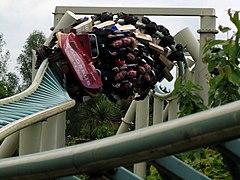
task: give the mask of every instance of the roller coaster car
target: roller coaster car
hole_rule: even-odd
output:
[[[102,86],[102,83],[99,71],[95,68],[93,59],[98,56],[98,52],[96,44],[96,41],[93,43],[96,38],[95,35],[85,33],[77,35],[71,32],[69,33],[65,33],[57,32],[52,40],[48,46],[43,45],[38,49],[37,54],[38,59],[35,68],[37,69],[42,60],[48,58],[49,62],[61,62],[62,73],[66,74],[67,80],[67,89],[71,95],[72,93],[76,97],[74,94],[79,93],[81,96],[84,91],[93,96],[97,94],[100,90]]]
[[[60,47],[70,68],[75,76],[75,77],[80,84],[81,84],[85,91],[91,95],[93,95],[97,94],[102,86],[101,78],[99,73],[96,69],[93,63],[92,52],[90,37],[92,35],[86,34],[75,35],[74,33],[67,33],[69,34],[58,32],[56,35],[59,47]]]

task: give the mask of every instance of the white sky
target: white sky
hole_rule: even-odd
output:
[[[216,26],[220,25],[232,27],[227,14],[227,9],[240,10],[240,4],[239,0],[190,0],[181,1],[179,0],[173,0],[169,1],[165,0],[159,0],[155,1],[147,0],[99,0],[83,0],[79,1],[73,0],[18,0],[20,1],[12,0],[0,0],[0,32],[3,33],[3,37],[7,44],[6,49],[10,50],[11,56],[10,66],[9,70],[13,71],[16,64],[16,59],[23,49],[23,46],[27,38],[35,29],[43,32],[47,38],[51,33],[50,29],[53,25],[53,14],[56,6],[104,6],[109,7],[113,6],[124,7],[173,7],[196,8],[213,8],[216,10],[217,20]],[[198,36],[197,31],[199,28],[199,18],[184,18],[180,17],[176,18],[161,18],[161,16],[156,24],[161,24],[170,30],[171,35],[175,35],[179,31],[185,27],[189,27],[197,38]]]

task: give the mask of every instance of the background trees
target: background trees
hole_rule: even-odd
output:
[[[17,60],[18,64],[17,68],[19,72],[22,77],[22,82],[20,85],[20,80],[18,76],[17,77],[16,72],[8,72],[7,66],[10,59],[10,54],[9,50],[5,49],[6,44],[4,40],[3,35],[4,34],[0,33],[0,99],[11,96],[25,89],[31,84],[32,80],[31,81],[32,71],[32,49],[37,49],[40,45],[44,43],[45,39],[46,39],[43,33],[35,30],[29,36],[26,41],[21,54],[18,56]]]
[[[106,137],[110,136],[115,135],[118,127],[113,125],[114,122],[120,122],[122,117],[123,117],[127,110],[129,106],[131,101],[127,100],[119,100],[116,104],[111,102],[107,98],[100,94],[99,96],[93,97],[87,101],[76,105],[75,107],[67,112],[67,134],[73,137],[77,137],[81,139],[90,140],[100,139]]]
[[[18,69],[23,79],[23,84],[21,85],[25,87],[25,88],[31,85],[32,79],[32,55],[33,57],[32,49],[35,50],[41,45],[45,42],[46,38],[43,32],[35,30],[29,35],[29,36],[26,41],[24,46],[23,47],[22,53],[18,56],[17,61],[18,65]]]
[[[204,51],[205,55],[205,59],[208,63],[208,69],[212,76],[209,81],[210,86],[209,95],[209,106],[214,107],[229,103],[240,99],[240,95],[239,91],[240,85],[240,70],[239,66],[240,52],[240,28],[239,11],[231,11],[229,8],[228,13],[230,20],[236,28],[236,30],[231,37],[225,40],[211,40],[213,39],[208,40],[205,46]],[[222,33],[230,34],[231,30],[229,27],[224,27],[220,25],[218,30]]]
[[[7,61],[8,61],[10,57],[10,53],[9,50],[5,50],[4,47],[6,44],[3,38],[3,34],[1,32],[0,35],[0,61],[1,59],[0,64],[0,77],[2,77],[6,74],[7,68]]]
[[[0,33],[0,99],[10,96],[11,96],[18,92],[18,85],[19,79],[15,73],[9,72],[8,73],[7,65],[10,58],[10,54],[9,50],[6,50],[5,47],[6,44],[4,40],[3,35],[4,34]]]

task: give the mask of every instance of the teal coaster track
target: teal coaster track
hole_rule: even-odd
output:
[[[72,107],[75,103],[69,96],[66,90],[63,86],[58,80],[53,72],[48,65],[47,58],[41,66],[37,74],[35,79],[32,84],[27,90],[20,94],[9,98],[3,99],[0,103],[0,115],[1,113],[0,122],[0,139],[2,139],[18,130],[44,119],[51,115],[53,115],[62,111],[66,110],[65,105],[70,103],[70,106],[66,107],[68,108]],[[50,110],[51,109],[56,109],[48,112],[45,110]],[[32,118],[28,117],[32,116]]]

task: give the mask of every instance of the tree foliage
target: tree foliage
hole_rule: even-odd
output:
[[[93,98],[85,102],[80,105],[79,114],[83,122],[83,126],[81,132],[85,137],[84,138],[90,139],[92,140],[101,138],[116,134],[115,133],[113,129],[110,122],[111,122],[119,111],[116,106],[112,105],[114,104],[107,99],[105,99],[101,94],[99,97]]]
[[[88,100],[82,103],[77,104],[75,108],[68,112],[67,121],[67,134],[73,137],[80,137],[84,139],[92,140],[99,139],[113,135],[115,135],[116,131],[116,127],[112,126],[111,122],[117,119],[120,120],[123,115],[126,111],[126,107],[130,105],[128,101],[121,101],[120,99],[116,105],[107,99],[103,95],[99,95]]]
[[[19,79],[15,73],[9,72],[8,73],[7,66],[8,62],[10,58],[10,53],[8,49],[7,51],[4,47],[6,44],[3,38],[3,34],[1,32],[0,35],[0,99],[14,95],[18,91],[17,86],[18,88]]]
[[[1,33],[0,33],[0,61],[1,59],[0,64],[0,78],[1,78],[6,74],[7,70],[7,62],[10,58],[10,54],[9,50],[4,49],[4,47],[6,44],[3,38],[3,34]]]
[[[29,35],[23,47],[22,53],[18,56],[17,60],[19,67],[18,65],[18,69],[23,79],[23,81],[24,85],[28,87],[31,84],[32,80],[32,57],[33,55],[32,50],[36,50],[44,43],[46,38],[45,37],[43,33],[43,32],[35,30]]]
[[[229,9],[228,13],[230,20],[235,26],[237,30],[231,37],[225,40],[219,40],[211,39],[207,40],[203,50],[204,56],[204,61],[208,63],[208,70],[211,75],[209,82],[209,86],[210,85],[208,94],[209,96],[208,100],[210,108],[226,104],[240,99],[240,95],[239,91],[240,85],[240,70],[239,66],[240,52],[240,27],[239,12],[236,11],[234,12]],[[218,151],[213,148],[208,147],[178,154],[179,158],[199,171],[211,178],[216,179],[231,179],[231,175],[228,170],[227,166],[224,162],[223,156]],[[175,89],[176,93],[180,93],[179,97],[180,115],[182,116],[190,114],[195,113],[195,108],[199,111],[204,110],[203,102],[200,96],[196,96],[194,92],[197,88],[197,90],[203,89],[195,84],[178,80],[177,80],[175,85]],[[224,27],[220,25],[219,30],[223,33],[228,33],[231,29],[228,27]],[[188,100],[192,99],[192,101]]]
[[[237,30],[231,37],[226,40],[216,40],[212,39],[208,40],[204,48],[205,59],[208,63],[208,68],[209,72],[213,75],[210,79],[209,84],[210,84],[209,95],[209,106],[214,107],[232,102],[240,99],[239,86],[240,88],[240,70],[239,66],[240,52],[240,29],[239,12],[232,12],[229,8],[228,13],[230,20],[235,26]],[[220,25],[219,30],[223,33],[228,33],[231,29],[228,27],[224,27]]]
[[[185,81],[180,77],[178,77],[175,82],[174,86],[174,90],[173,94],[177,95],[178,96],[179,112],[178,111],[179,117],[182,117],[188,115],[205,110],[208,108],[203,104],[203,100],[199,95],[194,92],[197,90],[203,90],[203,89],[200,85],[196,84],[195,84],[191,81]]]
[[[193,167],[193,168],[198,170],[198,171],[212,179],[231,179],[231,175],[227,168],[226,164],[224,164],[224,162],[223,158],[219,152],[216,149],[208,147],[207,148],[203,148],[190,151],[178,154],[177,156],[184,162],[188,164]]]

